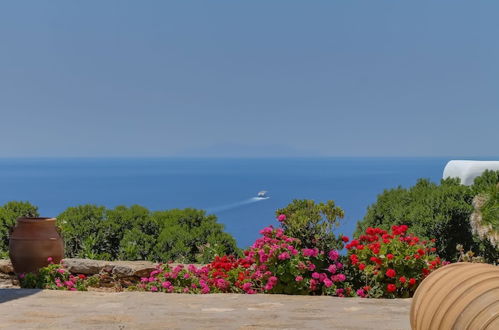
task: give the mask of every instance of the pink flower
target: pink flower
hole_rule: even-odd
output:
[[[331,274],[332,274],[336,273],[337,269],[338,268],[334,265],[329,265],[328,270]]]
[[[331,250],[328,255],[329,259],[334,260],[332,261],[336,261],[339,257],[339,255],[338,251],[334,250]]]
[[[63,269],[57,269],[57,272],[61,274],[64,274],[66,271]]]
[[[272,290],[273,286],[271,283],[267,283],[264,287],[265,292],[266,291],[268,291]]]
[[[337,281],[341,282],[345,281],[346,277],[344,274],[339,274],[331,276],[331,278],[333,281]]]
[[[302,249],[302,252],[304,256],[315,257],[317,256],[319,251],[317,250],[319,249],[312,249],[304,248],[306,249]]]
[[[186,279],[190,278],[190,274],[189,273],[185,273],[183,277],[185,279]]]
[[[278,257],[279,260],[285,260],[290,258],[290,256],[288,252],[285,252],[281,253]]]
[[[363,298],[366,297],[366,294],[364,290],[362,289],[358,289],[356,292],[356,293],[358,296]]]
[[[162,283],[162,287],[166,289],[170,287],[171,286],[171,282],[167,281],[163,282]]]
[[[286,215],[284,214],[280,214],[277,218],[278,221],[280,222],[284,222],[286,219]]]
[[[312,273],[312,278],[317,279],[321,278],[320,277],[320,274],[316,272]]]
[[[150,289],[151,292],[157,292],[158,290],[158,288],[156,286],[152,286]]]
[[[295,279],[296,282],[299,282],[303,280],[303,277],[301,276],[296,276]]]
[[[22,273],[17,276],[21,279],[22,279],[26,276],[24,275],[26,274]]]
[[[278,279],[277,277],[273,276],[272,275],[269,279],[269,282],[274,283],[274,284],[277,283]]]
[[[250,290],[252,286],[252,283],[251,282],[248,282],[244,283],[242,287],[245,292],[246,290],[246,292]]]
[[[326,287],[328,288],[332,286],[333,284],[333,282],[326,278],[323,282]]]
[[[53,260],[53,258],[52,257],[48,257],[47,259],[48,260],[46,261],[51,263]]]

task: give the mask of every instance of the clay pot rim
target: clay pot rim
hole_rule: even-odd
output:
[[[28,223],[42,223],[55,222],[56,220],[56,218],[50,217],[21,217],[17,218],[18,223],[19,222]]]

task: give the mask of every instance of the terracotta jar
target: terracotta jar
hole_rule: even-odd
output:
[[[499,329],[499,267],[488,264],[460,262],[442,267],[429,275],[418,287],[413,298],[410,316],[412,330],[466,329],[471,330],[492,330]]]
[[[11,230],[9,246],[9,255],[14,269],[17,274],[32,272],[36,272],[41,268],[47,266],[49,263],[47,259],[51,257],[54,263],[59,263],[63,257],[64,250],[63,241],[55,225],[57,219],[53,218],[18,218],[16,226]]]

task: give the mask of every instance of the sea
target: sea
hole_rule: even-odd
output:
[[[332,200],[345,211],[345,217],[335,232],[350,236],[355,229],[356,223],[363,218],[368,208],[384,190],[400,186],[407,187],[415,184],[418,178],[426,178],[439,183],[446,163],[452,158],[218,158],[24,158],[10,159],[0,159],[0,204],[15,200],[28,201],[38,206],[41,216],[56,216],[68,207],[89,203],[109,207],[138,204],[153,210],[161,210],[175,208],[199,208],[216,215],[227,231],[234,236],[240,248],[248,247],[259,235],[259,230],[268,225],[279,225],[274,216],[276,209],[284,207],[294,199],[311,199],[318,202]],[[268,198],[257,198],[257,193],[266,190]]]

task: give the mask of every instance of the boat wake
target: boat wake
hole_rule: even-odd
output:
[[[207,209],[207,213],[219,213],[221,212],[230,210],[241,207],[246,205],[255,203],[269,199],[271,197],[251,197],[253,198],[245,199],[245,200],[230,204],[213,208],[209,208]]]

